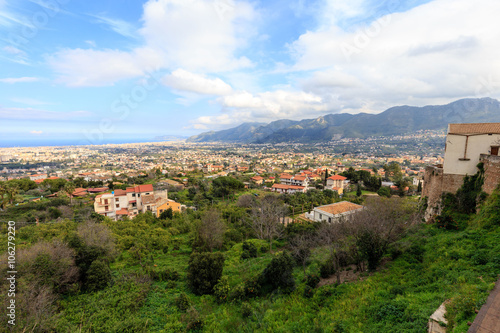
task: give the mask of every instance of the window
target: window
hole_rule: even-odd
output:
[[[132,193],[132,197],[135,197],[137,195],[134,193]]]
[[[138,196],[136,197],[140,197],[140,193],[136,195]]]
[[[118,202],[119,200],[119,198],[115,198],[115,202]]]
[[[491,146],[491,155],[493,155],[498,156],[499,150],[499,146]]]
[[[109,206],[105,206],[105,211],[108,211],[109,210]]]
[[[119,208],[119,204],[116,204],[116,208]]]

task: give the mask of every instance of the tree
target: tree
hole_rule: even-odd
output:
[[[73,193],[75,190],[75,184],[72,182],[67,182],[64,186],[64,191],[68,196],[70,199],[70,204],[72,204],[73,194]]]
[[[258,282],[264,291],[271,291],[280,288],[285,292],[291,292],[295,287],[295,282],[292,274],[293,272],[294,260],[287,251],[277,253],[261,274],[258,280]]]
[[[379,266],[381,258],[385,253],[389,245],[396,241],[402,234],[405,228],[419,221],[416,211],[413,206],[407,206],[406,201],[399,199],[372,198],[367,204],[367,209],[352,215],[349,221],[342,224],[343,234],[352,236],[358,250],[366,261],[367,260],[369,270],[373,271]]]
[[[19,192],[19,187],[17,184],[9,182],[7,182],[6,187],[6,193],[9,200],[9,202],[11,205],[14,201],[16,197],[16,196]]]
[[[214,286],[217,284],[222,275],[224,263],[224,256],[220,253],[192,253],[189,260],[189,264],[187,272],[187,280],[190,287],[195,294],[199,295],[208,294],[212,294]]]
[[[356,196],[359,197],[362,195],[362,192],[360,184],[358,183],[357,185]]]
[[[212,183],[212,192],[215,197],[223,197],[233,193],[237,190],[244,188],[244,184],[237,179],[230,177],[226,176],[224,177],[219,177],[215,179]]]
[[[311,248],[313,244],[313,239],[309,234],[303,233],[304,234],[299,234],[290,240],[289,246],[292,257],[293,257],[298,265],[302,266],[305,275],[305,268],[311,254]]]
[[[378,195],[382,197],[385,197],[390,198],[391,196],[391,192],[389,188],[384,186],[385,187],[381,187],[377,192]]]
[[[219,212],[215,209],[211,209],[206,211],[196,229],[196,238],[195,242],[199,245],[208,250],[211,251],[215,248],[220,248],[223,243],[223,238],[226,227],[220,216]]]
[[[160,219],[166,220],[167,219],[172,219],[173,217],[173,211],[171,207],[170,206],[167,210],[163,211],[160,215]]]
[[[422,191],[422,183],[420,180],[417,187],[417,193],[421,193]]]
[[[273,238],[282,236],[284,232],[284,227],[280,220],[285,216],[286,210],[284,204],[277,196],[271,195],[267,195],[258,200],[252,210],[252,228],[259,239],[265,239],[269,241],[270,252],[272,249],[272,242]]]
[[[7,187],[5,182],[1,181],[0,182],[0,208],[5,209],[5,206],[8,201],[9,200],[5,198],[5,196],[7,193]]]

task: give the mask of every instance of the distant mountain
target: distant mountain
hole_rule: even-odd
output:
[[[256,123],[246,123],[231,129],[207,132],[188,138],[187,142],[213,142],[262,143],[297,142],[308,143],[326,141],[343,138],[365,138],[371,136],[386,136],[413,133],[419,130],[432,130],[445,129],[449,123],[500,122],[500,102],[490,98],[483,98],[479,99],[462,99],[446,105],[417,107],[407,106],[399,106],[390,108],[380,114],[330,114],[313,119],[306,119],[298,121],[288,120],[278,120],[268,124]]]

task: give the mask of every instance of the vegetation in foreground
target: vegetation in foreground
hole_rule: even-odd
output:
[[[268,222],[281,213],[281,198],[240,197],[237,202],[222,202],[210,209],[159,219],[147,213],[129,221],[78,222],[66,220],[56,223],[25,226],[18,230],[18,289],[16,297],[19,310],[16,329],[37,332],[270,332],[426,332],[428,318],[445,299],[450,301],[448,307],[449,332],[465,332],[500,274],[500,220],[498,213],[500,195],[498,190],[483,203],[478,215],[460,209],[461,201],[450,199],[444,213],[446,219],[432,225],[416,224],[417,202],[410,198],[372,198],[376,214],[361,214],[357,220],[331,225],[302,223],[281,227]],[[6,228],[2,229],[2,244],[6,244]],[[1,294],[5,303],[6,285],[2,284]],[[5,279],[6,269],[2,264],[1,279]],[[2,306],[0,316],[4,318],[6,306]]]

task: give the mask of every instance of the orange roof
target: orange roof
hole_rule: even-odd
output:
[[[346,201],[336,203],[332,204],[318,207],[315,209],[331,214],[335,215],[351,211],[357,210],[363,208],[363,206],[359,205]]]
[[[296,176],[292,179],[299,181],[303,181],[307,178],[304,176]]]
[[[326,178],[328,179],[335,180],[345,180],[348,178],[339,175],[335,175],[330,177]]]
[[[126,191],[121,189],[117,189],[115,191],[114,189],[114,194],[115,198],[117,196],[124,196],[126,195]]]
[[[449,129],[448,134],[460,134],[464,135],[481,134],[500,134],[500,123],[463,123],[461,124],[449,124]]]
[[[126,190],[127,193],[134,192],[136,193],[151,192],[153,191],[153,185],[151,184],[148,184],[144,185],[140,185],[133,187],[128,187]]]
[[[264,178],[260,176],[255,176],[250,179],[257,181],[265,179]]]
[[[281,174],[280,177],[281,178],[287,179],[291,179],[292,177],[292,175],[284,173],[285,174]]]
[[[116,210],[116,215],[129,215],[128,209],[124,208],[122,209],[121,209],[117,211]]]

